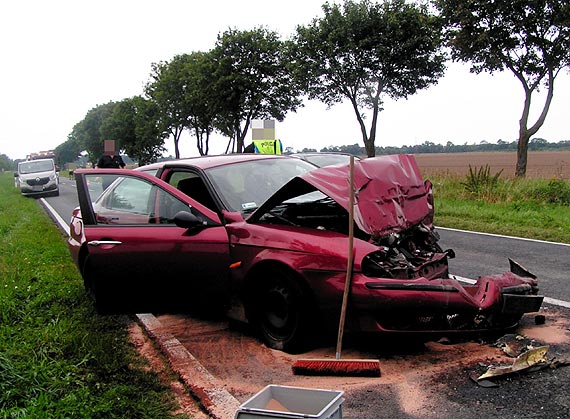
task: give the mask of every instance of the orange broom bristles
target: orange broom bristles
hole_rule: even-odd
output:
[[[293,374],[298,375],[306,375],[351,376],[376,377],[381,377],[380,363],[378,360],[362,359],[300,359],[295,362],[292,367]]]

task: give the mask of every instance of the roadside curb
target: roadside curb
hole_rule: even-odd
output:
[[[166,356],[174,372],[176,372],[190,391],[199,401],[208,414],[216,419],[233,419],[240,405],[239,401],[226,390],[220,387],[216,380],[184,346],[170,333],[164,328],[162,324],[152,313],[136,314],[138,321],[149,335],[159,346],[161,350]]]

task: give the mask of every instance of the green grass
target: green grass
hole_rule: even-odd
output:
[[[557,242],[570,243],[570,182],[562,180],[526,179],[513,180],[500,178],[495,181],[483,180],[473,177],[460,178],[452,176],[431,177],[434,185],[435,215],[435,222],[438,226],[501,234]]]
[[[149,369],[128,340],[128,328],[133,320],[127,316],[98,316],[84,290],[81,278],[71,260],[63,235],[33,199],[21,197],[18,190],[14,188],[12,174],[2,174],[0,181],[0,418],[172,418],[175,405],[169,389]]]

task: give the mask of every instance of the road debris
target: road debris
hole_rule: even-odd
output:
[[[522,335],[516,334],[506,334],[497,340],[494,345],[502,350],[506,355],[515,359],[511,365],[501,366],[491,365],[487,367],[487,371],[481,374],[474,372],[470,375],[470,379],[482,387],[491,388],[499,385],[489,379],[521,372],[533,372],[548,368],[553,369],[570,365],[570,359],[557,359],[554,357],[548,360],[547,355],[549,346]],[[485,367],[483,363],[479,363],[479,367]]]
[[[477,378],[478,381],[485,379],[519,372],[527,370],[535,366],[547,366],[548,361],[547,361],[546,355],[550,346],[539,346],[541,347],[534,348],[527,351],[518,356],[514,361],[512,365],[506,366],[492,366],[483,374]]]
[[[534,348],[542,345],[537,343],[536,341],[525,336],[520,335],[516,334],[507,334],[500,338],[496,341],[495,346],[501,348],[505,354],[511,357],[515,358],[522,354],[522,353]]]

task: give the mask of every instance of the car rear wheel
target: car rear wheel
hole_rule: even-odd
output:
[[[307,344],[307,332],[310,326],[308,300],[298,284],[293,277],[280,269],[273,269],[266,272],[257,283],[255,294],[251,308],[254,316],[253,320],[263,339],[269,347],[288,352],[297,352],[303,349]]]

